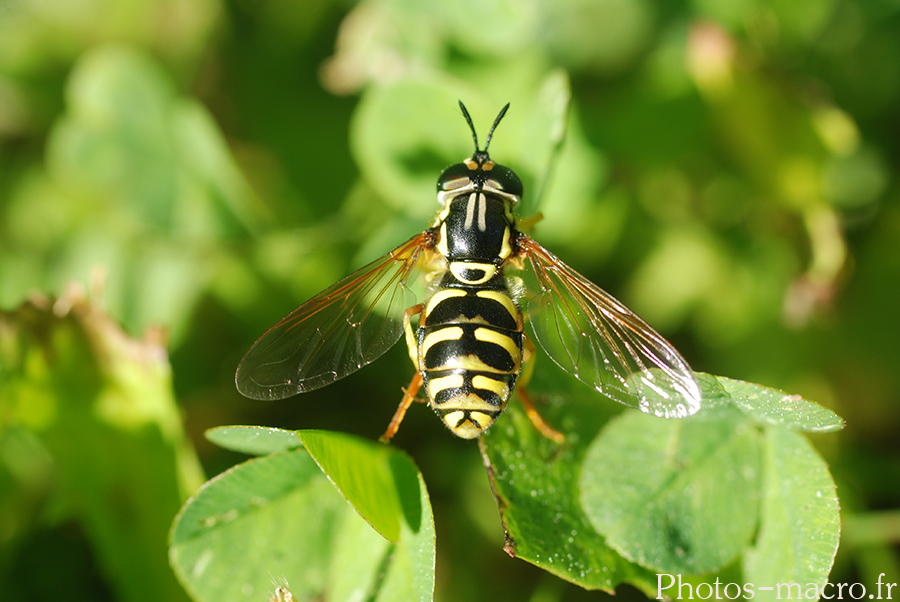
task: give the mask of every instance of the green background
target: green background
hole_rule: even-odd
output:
[[[649,0],[304,2],[233,0],[0,0],[0,309],[11,312],[37,293],[57,297],[78,286],[132,336],[162,329],[172,368],[161,368],[160,391],[133,384],[128,367],[106,372],[145,413],[108,406],[121,441],[108,441],[74,411],[8,387],[0,411],[0,599],[128,599],[182,595],[165,563],[165,530],[183,500],[202,480],[191,451],[181,449],[180,417],[207,476],[217,474],[242,459],[204,441],[203,430],[228,423],[346,431],[374,439],[383,431],[413,370],[401,344],[376,364],[336,384],[283,403],[245,400],[233,389],[233,369],[254,339],[299,303],[426,226],[435,208],[434,183],[441,168],[471,153],[469,134],[454,102],[466,101],[482,136],[498,109],[513,103],[491,146],[493,158],[520,171],[531,206],[546,214],[533,235],[564,260],[628,304],[675,343],[695,369],[772,386],[820,402],[847,419],[843,433],[811,436],[837,481],[845,527],[831,582],[900,581],[896,544],[900,538],[898,449],[900,226],[896,173],[900,145],[900,4],[887,0],[758,0],[655,2]],[[503,553],[503,533],[476,446],[451,437],[427,408],[413,407],[394,441],[420,466],[435,508],[438,600],[573,600],[598,598]],[[57,345],[72,356],[57,400],[100,386],[84,375],[85,342],[63,327]],[[547,177],[554,124],[540,121],[568,79],[572,96],[565,141]],[[147,556],[147,571],[111,578],[110,548]],[[152,479],[162,449],[179,465],[180,483]],[[108,492],[110,464],[144,488]],[[145,522],[127,514],[136,503],[159,513]],[[39,328],[54,312],[16,314]],[[140,429],[147,421],[159,425],[160,437]],[[622,586],[619,597],[642,595]],[[41,373],[38,358],[25,369]]]

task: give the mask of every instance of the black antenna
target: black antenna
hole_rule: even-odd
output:
[[[479,153],[479,147],[476,130],[471,117],[464,104],[459,100],[458,102],[461,109],[464,117],[468,124],[472,133],[475,146],[475,151]]]
[[[487,137],[485,146],[483,152],[486,154],[494,132],[499,123],[506,113],[511,103],[507,103],[501,110],[495,120],[491,128]]]
[[[472,132],[476,154],[486,154],[494,132],[499,123],[505,115],[509,108],[510,104],[509,102],[501,109],[492,126],[487,137],[485,146],[483,150],[479,148],[476,130],[471,117],[464,104],[460,99],[459,105],[464,116]]]

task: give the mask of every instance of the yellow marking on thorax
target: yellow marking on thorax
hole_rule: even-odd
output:
[[[446,222],[442,222],[439,232],[439,240],[435,248],[442,256],[447,257],[449,253],[447,237],[447,227]]]
[[[463,335],[463,329],[460,327],[445,327],[430,333],[426,336],[422,342],[420,355],[423,359],[430,348],[439,342],[451,340],[459,340]]]
[[[496,273],[496,266],[492,264],[469,262],[451,262],[449,268],[452,274],[460,281],[464,283],[473,285],[482,284],[489,281]],[[463,277],[464,271],[469,269],[476,270],[481,270],[485,273],[483,277],[475,280],[471,280]]]
[[[510,256],[512,252],[510,244],[510,229],[507,225],[504,229],[504,231],[499,257],[504,260]]]
[[[476,212],[477,214],[477,228],[482,232],[486,230],[486,221],[487,201],[484,194],[480,192],[472,192],[468,198],[466,208],[466,215],[464,225],[464,229],[471,229],[475,226]]]
[[[452,194],[448,192],[438,192],[438,201],[442,204],[442,208],[438,213],[433,223],[432,227],[436,226],[446,220],[450,210],[450,204],[448,201],[454,196],[461,193],[457,191],[453,191]]]
[[[483,232],[486,231],[486,222],[487,200],[484,194],[478,194],[478,229]]]
[[[489,328],[476,328],[474,332],[475,338],[480,341],[494,343],[504,348],[513,359],[514,363],[518,366],[521,361],[521,351],[512,338]]]
[[[476,292],[476,296],[483,298],[492,300],[502,305],[510,315],[514,321],[518,322],[519,311],[513,303],[510,297],[503,292],[490,290],[481,290]]]
[[[472,227],[474,219],[475,210],[479,200],[480,194],[473,192],[469,195],[466,207],[466,216],[464,226],[464,228],[469,229]]]

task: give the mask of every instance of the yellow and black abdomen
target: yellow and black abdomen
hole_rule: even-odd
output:
[[[505,407],[521,370],[523,337],[523,316],[511,299],[500,276],[482,286],[462,285],[438,290],[424,306],[417,333],[418,364],[430,404],[455,435],[468,439],[475,438],[486,430]]]

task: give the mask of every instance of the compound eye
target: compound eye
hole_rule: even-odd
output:
[[[489,178],[486,183],[491,187],[516,197],[521,197],[523,193],[523,186],[521,181],[515,172],[508,167],[497,164],[493,168],[489,173]]]
[[[471,182],[471,173],[468,167],[464,163],[459,163],[446,168],[439,177],[437,183],[437,192],[447,191],[451,191],[468,186]]]

